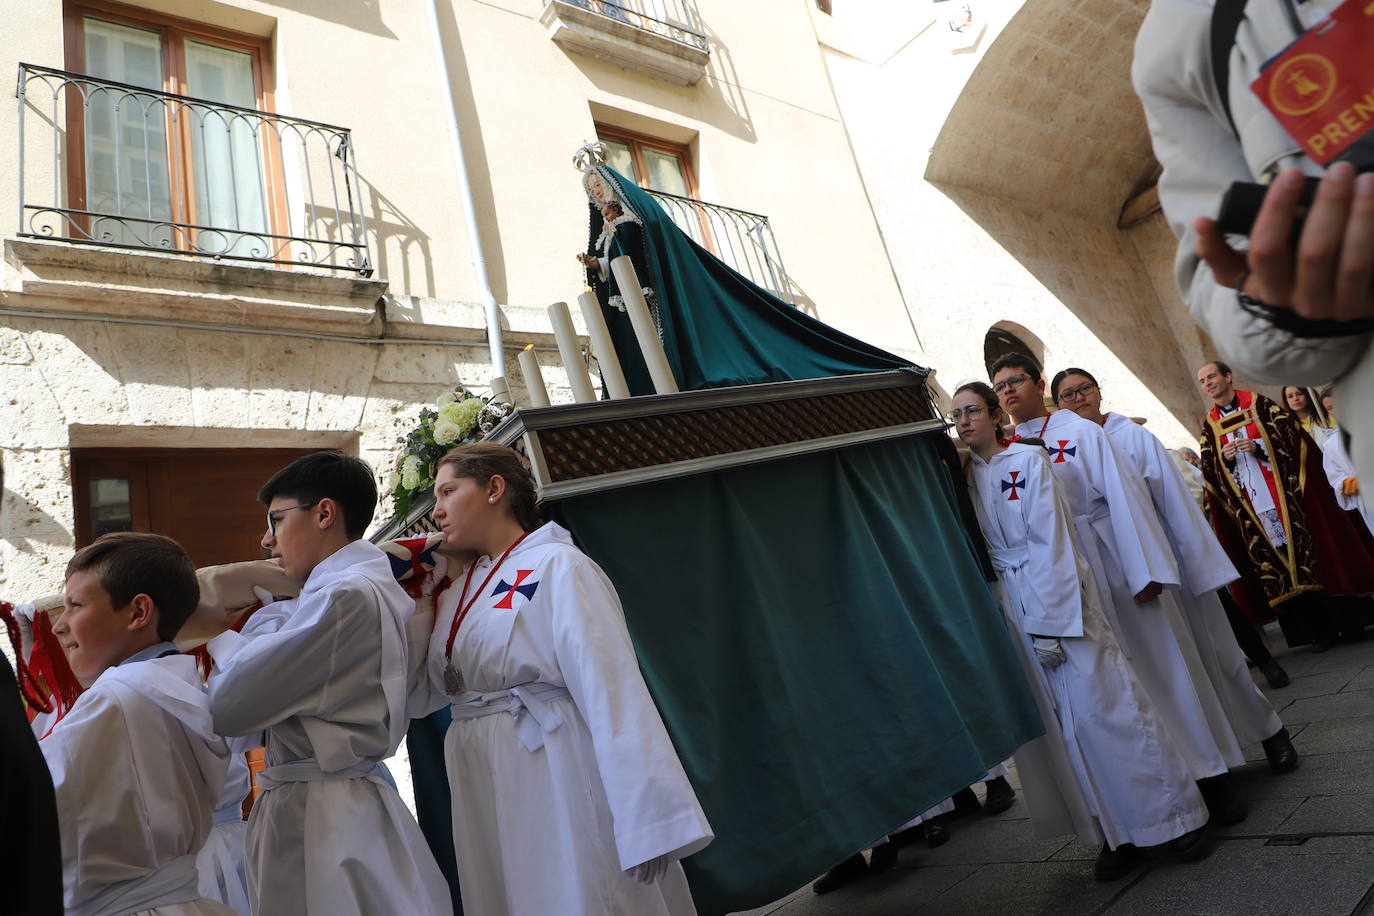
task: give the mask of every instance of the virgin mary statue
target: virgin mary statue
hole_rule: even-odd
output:
[[[587,283],[596,291],[632,396],[655,393],[609,261],[628,254],[635,267],[679,389],[687,390],[833,376],[912,367],[909,362],[828,326],[777,297],[738,273],[685,234],[650,195],[607,165],[599,144],[588,144],[575,157],[589,201],[590,223],[588,252],[578,256],[587,271]]]

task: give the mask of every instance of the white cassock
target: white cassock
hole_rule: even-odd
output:
[[[1128,459],[1143,479],[1173,551],[1182,577],[1181,586],[1173,590],[1194,638],[1198,653],[1239,743],[1244,746],[1270,738],[1284,726],[1254,682],[1216,591],[1240,577],[1195,501],[1186,482],[1160,440],[1132,419],[1109,412],[1103,427],[1120,455]]]
[[[233,753],[230,759],[225,782],[214,812],[213,827],[197,857],[200,892],[204,897],[227,905],[240,916],[251,916],[245,866],[246,826],[242,814],[242,803],[251,790],[249,769],[243,753]]]
[[[1203,825],[1209,817],[1186,756],[1170,735],[1122,651],[1104,613],[1092,572],[1073,546],[1070,511],[1042,449],[1014,443],[987,462],[973,454],[969,466],[973,503],[998,576],[1000,604],[1047,732],[1024,746],[1014,755],[1034,829],[1041,835],[1077,834],[1083,842],[1158,846]],[[1059,638],[1066,660],[1053,669],[1043,667],[1032,645],[1032,636]]]
[[[160,659],[157,654],[176,651],[172,643],[161,643],[102,673],[40,744],[54,783],[61,834],[65,904],[67,916],[123,916],[140,913],[161,916],[233,916],[232,909],[202,898],[197,886],[196,854],[211,830],[214,806],[222,788],[230,750],[214,731],[204,690],[193,657],[176,654]]]
[[[1358,477],[1339,429],[1335,429],[1328,432],[1323,444],[1323,464],[1326,475],[1334,491],[1338,505],[1344,510],[1358,512],[1371,532],[1374,533],[1374,516],[1362,493],[1347,495],[1342,492],[1342,485],[1345,480]]]
[[[452,797],[455,843],[464,911],[477,916],[651,916],[696,913],[679,860],[705,847],[714,837],[643,680],[614,587],[599,567],[574,546],[567,531],[551,522],[530,533],[492,574],[492,559],[481,557],[440,596],[433,629],[415,628],[416,640],[429,640],[428,676],[414,683],[412,714],[423,715],[451,702],[454,720],[445,737],[445,756]],[[446,644],[465,585],[470,609],[455,637],[452,658],[463,685],[452,693],[445,693]],[[664,855],[672,859],[663,878],[648,885],[634,882],[624,871]]]
[[[1016,426],[1018,436],[1042,438],[1049,450],[1050,464],[1069,507],[1076,546],[1091,568],[1108,622],[1161,720],[1185,755],[1196,779],[1218,775],[1244,763],[1244,754],[1201,659],[1187,622],[1168,586],[1180,585],[1180,574],[1147,490],[1135,469],[1118,454],[1102,428],[1066,409]],[[1154,601],[1138,605],[1133,598],[1153,581],[1167,587]]]
[[[209,682],[210,708],[220,734],[247,737],[241,747],[265,746],[267,767],[257,781],[264,789],[250,816],[245,854],[254,916],[377,916],[391,914],[452,916],[449,890],[416,822],[394,789],[376,771],[379,763],[394,753],[407,729],[406,686],[411,675],[404,629],[415,603],[395,582],[388,557],[376,545],[357,540],[335,552],[312,570],[297,598],[266,605],[253,615],[241,633],[225,632],[206,644],[215,663]]]

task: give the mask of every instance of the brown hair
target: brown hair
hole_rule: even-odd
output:
[[[532,531],[544,523],[537,502],[535,483],[523,458],[510,447],[493,443],[479,442],[459,446],[449,451],[440,461],[436,471],[445,465],[453,465],[456,476],[473,479],[485,484],[493,477],[499,476],[506,482],[508,502],[515,520],[527,531]]]
[[[137,594],[146,594],[151,598],[158,612],[157,633],[161,640],[172,640],[199,603],[200,591],[194,565],[184,549],[175,541],[162,535],[136,532],[117,532],[104,535],[75,554],[67,565],[64,580],[79,572],[93,572],[116,609],[127,606]]]
[[[954,393],[954,397],[963,392],[968,391],[974,394],[984,401],[990,418],[995,413],[1002,410],[999,399],[994,391],[988,384],[974,380],[959,386]],[[997,437],[1002,439],[1003,431],[1003,422],[995,421],[994,426]]]

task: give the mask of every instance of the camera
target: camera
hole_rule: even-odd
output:
[[[1249,236],[1270,186],[1251,182],[1234,182],[1223,196],[1217,222],[1220,229],[1224,234]],[[1358,172],[1374,172],[1374,131],[1363,136],[1332,162],[1350,161]],[[1315,198],[1320,179],[1316,177],[1307,177],[1300,199],[1292,238],[1295,245],[1300,237],[1305,219]]]

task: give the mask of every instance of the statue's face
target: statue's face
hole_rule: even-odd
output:
[[[612,199],[612,195],[610,190],[606,183],[599,174],[593,173],[588,176],[587,183],[587,189],[593,200],[599,205],[603,205]]]

